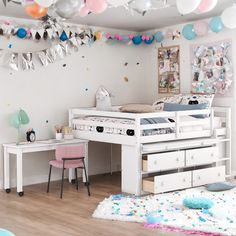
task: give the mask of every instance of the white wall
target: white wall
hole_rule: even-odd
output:
[[[225,29],[218,34],[210,32],[207,36],[203,37],[199,37],[191,41],[186,40],[183,36],[179,39],[171,40],[173,39],[166,40],[163,42],[163,46],[178,45],[180,46],[180,69],[181,89],[181,93],[190,93],[191,89],[191,71],[190,50],[192,45],[199,44],[212,43],[224,40],[230,39],[232,42],[232,59],[233,63],[234,71],[233,92],[231,97],[227,96],[217,96],[214,100],[214,105],[223,106],[227,106],[232,107],[232,111],[233,125],[232,130],[233,140],[233,144],[235,143],[236,137],[236,125],[235,127],[236,120],[235,111],[236,105],[234,100],[236,96],[235,97],[236,77],[236,40],[235,36],[236,34],[236,30]],[[146,58],[150,63],[145,66],[147,66],[146,71],[148,73],[147,76],[150,80],[151,88],[153,88],[150,93],[150,101],[155,100],[157,97],[166,96],[162,94],[158,94],[157,81],[158,77],[157,68],[157,48],[161,46],[160,44],[150,46],[149,53],[145,54]],[[164,32],[168,29],[178,30],[181,32],[184,25],[177,25],[175,26],[169,26],[171,27],[155,30]],[[232,161],[233,163],[233,171],[236,172],[236,148],[234,144],[233,147]]]
[[[145,61],[143,56],[146,52],[146,48],[126,45],[95,42],[91,47],[83,46],[75,53],[60,61],[51,64],[46,68],[38,65],[35,71],[21,71],[15,72],[0,66],[0,144],[16,141],[17,133],[15,129],[9,126],[9,115],[21,108],[27,111],[31,120],[30,124],[22,128],[22,138],[24,139],[26,130],[32,126],[36,132],[37,139],[46,139],[54,137],[53,127],[57,124],[68,124],[68,108],[73,107],[86,107],[95,105],[95,92],[100,85],[104,85],[112,94],[112,103],[116,105],[135,102],[143,102],[150,101],[149,96],[145,89],[148,87],[147,78],[145,75]],[[31,184],[46,181],[48,172],[48,160],[54,157],[52,152],[45,153],[28,154],[24,160],[24,184]],[[110,144],[91,143],[89,147],[89,158],[90,174],[96,174],[110,171]],[[8,43],[11,42],[13,46],[13,50],[19,51],[43,49],[45,45],[20,40],[13,37],[8,41],[5,37],[0,37],[0,48],[7,48]],[[113,170],[120,170],[120,150],[119,146],[113,145],[114,155],[113,166]],[[0,172],[3,173],[3,151],[1,146],[0,151]],[[13,184],[15,183],[15,163],[13,160],[11,165]],[[3,177],[2,174],[0,176],[0,186],[2,186]],[[125,82],[124,77],[129,77],[129,82]],[[57,174],[52,177],[56,179],[61,177]],[[62,67],[64,63],[67,67]],[[128,65],[124,66],[127,61]]]

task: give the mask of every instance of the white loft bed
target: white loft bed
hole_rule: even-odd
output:
[[[214,107],[210,109],[173,112],[135,113],[127,113],[119,112],[119,107],[113,107],[113,111],[97,111],[96,108],[73,108],[69,110],[69,124],[73,129],[75,137],[94,141],[118,144],[122,144],[122,191],[133,194],[140,195],[146,184],[142,182],[143,178],[152,174],[174,169],[179,173],[181,167],[185,172],[185,168],[201,166],[204,164],[209,164],[222,165],[226,170],[221,170],[229,177],[231,166],[231,112],[230,108],[224,107]],[[154,154],[168,152],[181,151],[189,149],[208,147],[219,146],[217,153],[214,159],[206,157],[206,160],[201,161],[196,164],[188,165],[187,154],[183,154],[184,158],[182,166],[177,165],[170,168],[166,167],[162,169],[159,168],[149,171],[143,169],[143,160],[149,157],[155,159]],[[159,119],[163,119],[168,122],[154,123]],[[152,119],[152,123],[142,122]],[[162,190],[172,190],[172,188],[167,188]],[[222,178],[217,178],[213,180],[222,180]],[[205,117],[207,118],[199,118],[199,115]],[[150,184],[146,189],[150,190]],[[212,179],[207,182],[214,182]],[[152,156],[148,155],[152,152]],[[191,186],[183,186],[184,188]],[[160,191],[152,191],[156,193]],[[170,174],[166,177],[171,177]],[[161,159],[159,158],[155,163]]]

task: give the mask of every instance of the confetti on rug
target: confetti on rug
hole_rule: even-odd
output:
[[[183,232],[187,234],[209,235],[213,236],[226,235],[236,236],[236,189],[220,192],[209,192],[203,187],[162,194],[145,196],[145,197],[126,196],[121,194],[111,196],[102,201],[94,212],[93,217],[102,219],[117,220],[121,221],[138,222],[143,223],[145,227],[154,228],[177,232]],[[214,204],[213,208],[206,210],[189,209],[183,206],[183,200],[186,198],[196,198],[202,197],[210,199]],[[148,225],[145,218],[154,211],[162,220],[158,224]]]

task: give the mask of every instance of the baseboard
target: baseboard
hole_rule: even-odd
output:
[[[231,174],[230,180],[231,179],[235,179],[236,177],[236,171],[232,171]]]

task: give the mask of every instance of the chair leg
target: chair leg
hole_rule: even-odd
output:
[[[64,171],[65,169],[63,165],[62,172],[62,176],[61,185],[61,189],[60,198],[62,199],[63,190],[64,176]]]
[[[87,173],[85,163],[83,158],[82,162],[83,161],[84,172],[86,180],[87,189],[88,193],[88,196],[90,196],[90,191],[89,186]]]
[[[49,191],[50,183],[51,175],[52,165],[50,165],[48,179],[47,192],[48,194]]]
[[[76,188],[78,191],[78,179],[77,168],[75,168],[75,172],[76,182]]]

